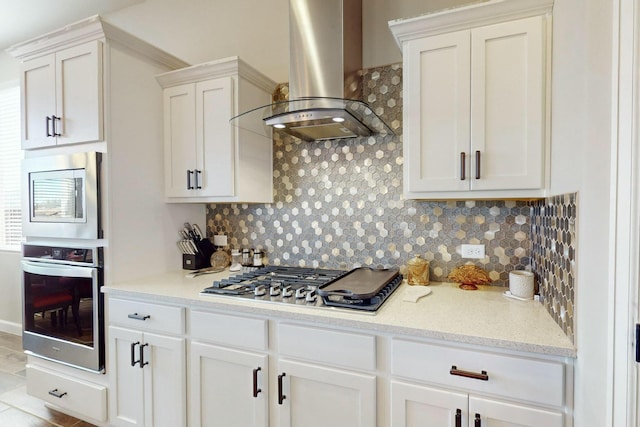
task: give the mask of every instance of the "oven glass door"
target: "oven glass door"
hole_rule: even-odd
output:
[[[102,340],[102,298],[99,288],[101,272],[99,268],[78,266],[22,260],[23,280],[23,304],[24,322],[23,345],[25,349],[36,355],[93,370],[100,370],[103,359]]]
[[[86,202],[84,185],[86,173],[84,169],[71,169],[58,171],[34,172],[30,173],[30,221],[35,222],[78,223],[86,223]]]

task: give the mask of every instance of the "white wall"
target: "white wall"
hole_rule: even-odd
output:
[[[608,366],[611,349],[608,345],[612,326],[609,321],[608,301],[610,291],[608,257],[611,237],[609,233],[610,202],[611,98],[611,71],[612,39],[611,28],[612,0],[556,0],[553,13],[554,20],[552,130],[552,195],[578,191],[578,232],[576,304],[576,341],[579,356],[576,361],[575,402],[575,426],[611,426],[608,416],[607,388]]]
[[[22,318],[21,303],[21,285],[20,268],[19,263],[21,254],[18,252],[0,251],[0,331],[15,333],[21,333]]]

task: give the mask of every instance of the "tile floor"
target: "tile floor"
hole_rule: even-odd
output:
[[[0,426],[13,427],[91,427],[93,425],[53,410],[46,407],[43,401],[27,395],[26,390],[25,368],[26,358],[22,351],[21,337],[0,331]]]

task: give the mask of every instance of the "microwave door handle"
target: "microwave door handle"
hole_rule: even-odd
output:
[[[21,261],[23,272],[48,276],[61,277],[93,278],[95,268],[89,267],[78,267],[54,264],[46,264],[38,262],[25,261]]]

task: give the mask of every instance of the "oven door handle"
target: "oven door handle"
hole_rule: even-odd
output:
[[[54,264],[50,264],[41,262],[23,261],[21,263],[23,272],[42,275],[46,276],[63,277],[94,278],[97,269],[93,267],[82,267]]]

